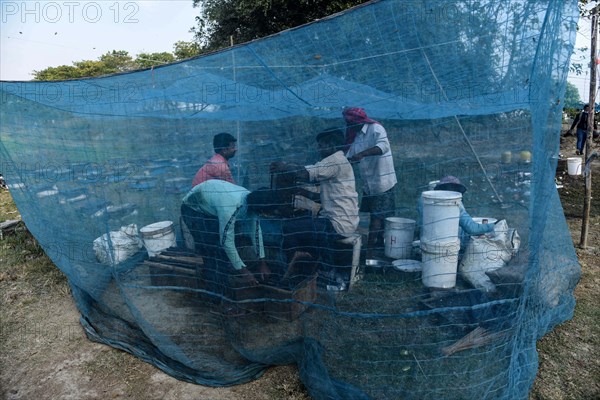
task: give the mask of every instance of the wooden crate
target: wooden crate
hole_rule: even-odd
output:
[[[291,289],[284,289],[274,286],[264,285],[264,297],[276,300],[293,300],[284,302],[274,301],[266,301],[264,307],[264,313],[268,316],[275,319],[291,321],[296,319],[307,310],[310,304],[304,304],[299,302],[313,303],[316,299],[317,293],[317,275],[307,278]]]
[[[203,287],[201,280],[200,274],[203,264],[202,258],[192,253],[176,250],[178,249],[170,249],[159,254],[144,261],[144,264],[149,267],[151,285],[156,286],[165,286],[184,287],[196,289]]]
[[[317,276],[313,275],[302,280],[291,287],[281,287],[273,283],[259,284],[258,286],[238,288],[233,289],[234,298],[238,303],[239,307],[247,311],[257,313],[262,313],[266,316],[278,320],[291,321],[297,319],[310,305],[301,303],[311,303],[315,301],[317,296]],[[258,300],[256,301],[243,301],[245,300]]]

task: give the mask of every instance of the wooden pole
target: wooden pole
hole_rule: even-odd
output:
[[[239,117],[236,120],[236,135],[238,151],[238,158],[239,155],[241,144],[240,126]],[[233,76],[233,80],[237,86],[236,65],[235,54],[235,50],[232,49],[232,58]],[[241,182],[241,166],[239,162],[237,162],[236,175],[235,179],[237,184],[244,184],[244,182]],[[230,47],[234,47],[234,40],[233,35],[230,35]],[[235,91],[237,97],[237,92],[238,88],[236,86]]]
[[[589,99],[589,105],[590,113],[588,117],[588,124],[587,135],[583,163],[591,156],[591,148],[593,137],[595,109],[596,79],[597,57],[598,11],[598,6],[592,10],[591,35],[591,64],[590,68],[591,72],[590,78]],[[592,186],[592,173],[590,168],[588,172],[584,177],[585,186],[581,236],[579,246],[582,250],[587,248],[587,243],[589,226]]]

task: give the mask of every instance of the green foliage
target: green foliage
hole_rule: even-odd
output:
[[[181,60],[189,58],[196,56],[200,54],[200,47],[198,43],[194,42],[179,41],[174,44],[173,48],[173,54],[176,60]]]
[[[578,89],[573,83],[567,82],[565,96],[564,106],[568,108],[579,108],[582,103]]]
[[[99,60],[104,63],[107,69],[111,73],[124,72],[133,69],[135,64],[132,58],[127,51],[122,50],[118,51],[113,50],[112,52],[108,52],[100,57]]]
[[[101,56],[96,61],[92,60],[86,60],[73,62],[71,66],[67,65],[63,65],[56,67],[51,67],[38,71],[33,71],[34,80],[45,81],[51,81],[92,77],[105,75],[122,72],[134,69],[136,65],[134,61],[127,51],[116,51],[114,50]]]
[[[204,49],[213,50],[229,46],[231,36],[236,43],[249,41],[269,35],[316,20],[365,2],[366,0],[249,0],[193,0],[195,7],[201,7],[202,12],[197,18],[198,26],[192,29]]]
[[[131,57],[127,51],[119,50],[114,50],[101,55],[97,61],[89,60],[78,61],[71,63],[74,65],[63,65],[56,67],[50,67],[40,71],[34,71],[34,79],[42,81],[51,81],[92,77],[124,72],[139,69],[144,69],[173,62],[177,59],[176,56],[169,52],[151,53],[140,53],[135,59]],[[180,50],[180,54],[184,54],[184,50],[191,54],[194,48],[191,44],[188,49]]]
[[[33,72],[35,80],[44,81],[51,81],[71,79],[78,78],[82,77],[81,72],[79,68],[72,65],[70,66],[66,65],[62,65],[57,67],[49,67],[43,70]]]
[[[143,69],[161,65],[171,63],[175,61],[175,56],[168,52],[161,52],[159,53],[140,53],[135,60],[136,68],[139,69]]]

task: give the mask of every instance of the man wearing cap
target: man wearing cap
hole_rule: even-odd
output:
[[[194,178],[192,183],[192,187],[210,179],[217,179],[226,181],[231,183],[235,183],[227,161],[234,156],[237,150],[237,146],[236,145],[237,139],[228,133],[219,133],[213,137],[213,146],[215,154],[199,169]]]
[[[363,182],[363,193],[360,207],[360,211],[370,213],[370,221],[367,248],[367,256],[370,257],[374,248],[383,246],[384,219],[395,215],[395,196],[394,192],[397,181],[391,149],[386,130],[380,123],[369,118],[363,108],[350,107],[343,110],[342,114],[346,123],[346,140],[347,150],[346,157],[352,162],[360,162],[359,168]]]

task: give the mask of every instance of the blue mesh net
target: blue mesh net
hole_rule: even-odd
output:
[[[88,337],[130,352],[180,379],[207,385],[232,385],[256,379],[271,365],[297,363],[303,383],[315,399],[526,398],[537,371],[536,340],[573,314],[573,291],[580,271],[554,183],[565,83],[578,20],[577,1],[379,1],[270,37],[164,67],[92,79],[54,82],[1,82],[1,170],[27,226],[59,269],[68,277]],[[319,205],[297,196],[299,188],[314,190],[301,179],[319,176],[312,167],[288,171],[272,167],[273,161],[310,167],[323,158],[315,134],[331,127],[345,130],[343,107],[361,107],[373,125],[385,128],[398,183],[384,196],[369,196],[369,171],[360,171],[369,156],[351,166],[355,180],[344,179],[346,199],[359,198],[362,211],[368,202],[382,214],[358,211],[354,205],[343,208],[358,227],[345,235],[312,216]],[[467,188],[461,203],[470,215],[506,221],[503,246],[495,248],[489,235],[468,237],[459,250],[451,243],[439,252],[423,240],[428,224],[445,223],[453,211],[442,211],[442,218],[430,218],[440,204],[424,202],[420,216],[416,204],[432,182],[451,174]],[[213,137],[223,131],[235,136],[238,151],[228,164],[235,186],[192,192],[194,201],[183,203],[198,169],[214,154]],[[384,242],[372,240],[371,223],[389,216],[420,222],[410,234],[401,262],[392,250],[398,226],[382,226]],[[234,249],[248,269],[256,272],[263,256],[272,274],[257,285],[240,277],[225,233],[235,232]],[[260,188],[272,188],[272,208],[257,214],[246,195]],[[329,213],[328,178],[320,181],[321,218]],[[318,239],[306,252],[284,244],[292,237]],[[478,279],[469,279],[463,268],[472,256]],[[487,240],[489,249],[473,253],[474,244]],[[344,158],[328,167],[349,169]],[[221,198],[209,208],[205,197]],[[260,231],[251,227],[258,214]],[[366,266],[368,256],[379,261]]]

